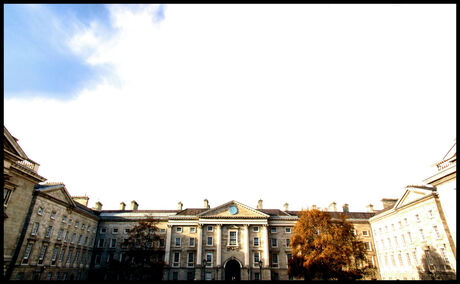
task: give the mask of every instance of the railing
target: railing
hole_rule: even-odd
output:
[[[438,163],[436,165],[438,169],[438,171],[440,171],[452,165],[456,164],[456,159],[454,160],[445,160]]]
[[[23,161],[19,161],[16,163],[22,166],[30,169],[34,171],[35,172],[37,172],[39,167],[39,164],[36,164],[30,161],[26,160],[21,160]]]

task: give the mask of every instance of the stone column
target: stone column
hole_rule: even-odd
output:
[[[198,224],[197,241],[197,266],[201,266],[202,260],[202,224]]]
[[[167,266],[169,266],[170,262],[170,251],[171,241],[172,227],[173,229],[172,225],[167,224],[167,236],[166,240],[165,257],[165,261]]]
[[[221,265],[221,252],[222,248],[221,243],[221,230],[222,224],[217,224],[217,232],[216,240],[217,244],[216,261],[216,265],[218,269]]]
[[[264,268],[268,268],[269,266],[269,247],[268,230],[268,225],[263,225],[263,238],[264,242],[263,255],[263,266]]]
[[[249,226],[250,225],[246,224],[244,226],[244,235],[245,240],[244,249],[244,265],[249,268],[250,266],[249,259],[250,261],[249,248]]]

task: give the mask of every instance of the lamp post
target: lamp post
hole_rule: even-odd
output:
[[[258,265],[259,264],[260,271],[259,280],[262,280],[262,270],[263,262],[260,258]]]
[[[202,275],[202,280],[205,280],[205,276],[206,272],[205,273],[207,262],[207,260],[205,259],[203,259],[202,264],[202,271],[203,277]]]

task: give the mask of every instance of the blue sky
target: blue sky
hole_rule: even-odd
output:
[[[7,4],[4,8],[4,92],[5,98],[14,97],[29,97],[37,95],[62,99],[68,99],[72,97],[89,82],[104,74],[104,69],[86,64],[81,57],[74,53],[66,47],[66,41],[68,37],[66,29],[72,29],[74,24],[87,25],[96,18],[99,23],[105,23],[108,29],[109,14],[105,6],[85,4],[73,5],[62,4],[50,5],[29,5]]]
[[[364,210],[370,202],[378,209],[382,198],[398,198],[407,184],[419,184],[433,172],[432,164],[440,160],[451,147],[456,136],[456,6],[447,4],[291,5],[143,5],[5,5],[5,67],[4,123],[30,158],[40,163],[39,173],[51,181],[63,181],[72,195],[89,195],[91,206],[99,200],[108,209],[116,209],[121,201],[138,200],[141,209],[174,209],[181,200],[186,207],[201,207],[206,197],[214,207],[234,199],[253,207],[263,197],[265,208],[282,208],[286,201],[294,211],[314,204],[324,208],[332,202],[349,204],[352,211]]]

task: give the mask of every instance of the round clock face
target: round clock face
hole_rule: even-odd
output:
[[[231,206],[229,209],[229,212],[233,215],[237,213],[238,211],[236,207],[235,206]]]

